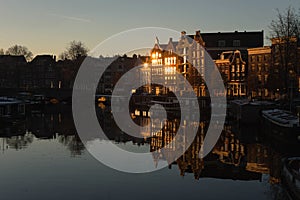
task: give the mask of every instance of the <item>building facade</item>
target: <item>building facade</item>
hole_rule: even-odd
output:
[[[272,63],[271,48],[269,47],[261,47],[259,48],[254,48],[248,49],[248,56],[249,54],[248,63],[248,96],[252,98],[261,99],[273,99],[275,94],[270,91],[269,77]]]
[[[215,63],[220,72],[227,91],[227,97],[230,98],[237,98],[246,97],[247,93],[247,79],[246,63],[243,59],[240,51],[236,50],[237,51],[230,51],[221,53],[221,55],[220,59],[216,60],[215,59]]]

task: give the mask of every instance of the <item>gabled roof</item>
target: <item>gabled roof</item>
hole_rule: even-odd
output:
[[[38,55],[29,63],[34,64],[41,64],[48,63],[52,63],[56,62],[56,57],[52,55]]]
[[[233,55],[231,62],[232,63],[238,58],[239,58],[241,63],[246,64],[246,63],[247,62],[243,61],[241,52],[238,50],[236,50]]]
[[[176,47],[178,44],[178,42],[174,42],[172,38],[170,38],[168,43],[164,49],[164,50],[171,51],[175,52],[176,51]]]

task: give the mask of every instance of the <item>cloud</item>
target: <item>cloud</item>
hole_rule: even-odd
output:
[[[48,15],[61,18],[64,19],[75,21],[79,22],[90,23],[92,22],[90,19],[80,18],[79,17],[67,16],[54,13],[52,13],[48,14]]]

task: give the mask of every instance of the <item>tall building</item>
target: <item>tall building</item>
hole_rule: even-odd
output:
[[[222,52],[221,55],[220,59],[216,60],[215,61],[216,64],[220,72],[227,90],[227,96],[230,98],[242,97],[246,97],[247,86],[246,77],[247,79],[246,63],[243,59],[240,51],[238,50],[234,51]]]
[[[196,31],[195,35],[191,36],[186,35],[186,31],[182,31],[180,39],[176,48],[176,52],[183,58],[183,62],[179,66],[182,72],[185,77],[191,84],[196,95],[200,97],[204,97],[208,95],[206,89],[204,80],[206,75],[205,62],[205,43],[201,35],[200,31]]]
[[[299,77],[300,71],[300,50],[297,38],[295,37],[288,38],[271,38],[272,45],[268,47],[253,48],[249,48],[248,51],[249,57],[248,61],[249,65],[248,72],[248,96],[252,98],[263,99],[281,99],[283,98],[288,99],[292,98],[296,95],[299,95],[300,81]]]
[[[274,94],[269,90],[268,80],[270,73],[270,69],[272,64],[271,49],[270,47],[261,47],[259,48],[254,48],[248,49],[248,56],[249,54],[248,63],[248,96],[252,98],[265,99],[272,99]]]
[[[205,76],[205,50],[203,46],[205,44],[203,41],[199,31],[197,31],[193,39],[187,36],[185,31],[182,31],[181,36],[178,42],[174,42],[171,37],[168,44],[160,44],[157,37],[155,44],[150,53],[150,60],[146,63],[142,69],[144,76],[142,76],[142,80],[146,78],[151,79],[151,82],[163,82],[170,87],[168,88],[153,84],[150,93],[157,95],[167,95],[171,91],[182,90],[177,92],[183,94],[185,89],[184,82],[176,78],[176,74],[180,74],[185,77],[192,87],[197,96],[206,96],[207,94],[205,86],[203,79]]]

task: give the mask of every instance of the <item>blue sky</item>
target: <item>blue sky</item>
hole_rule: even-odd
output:
[[[58,54],[64,50],[68,43],[73,40],[81,40],[91,49],[108,37],[119,32],[138,27],[155,26],[173,29],[178,31],[185,30],[189,33],[194,33],[195,29],[204,32],[225,31],[264,30],[268,35],[268,26],[273,18],[276,16],[276,8],[283,10],[290,5],[296,8],[300,8],[300,0],[247,0],[180,0],[149,0],[145,1],[141,0],[111,0],[107,1],[101,0],[92,0],[88,1],[78,0],[18,0],[0,0],[0,23],[2,26],[0,30],[0,48],[6,49],[10,46],[17,44],[25,45],[35,54]]]

